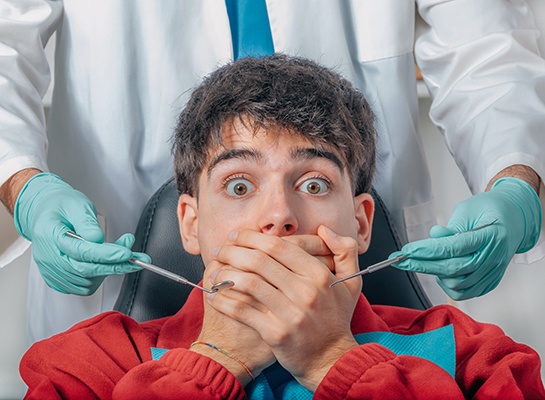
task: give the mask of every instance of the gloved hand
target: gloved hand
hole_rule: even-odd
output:
[[[399,269],[436,275],[437,282],[452,299],[461,300],[484,295],[496,287],[499,283],[514,254],[526,252],[533,247],[539,238],[542,218],[540,201],[534,189],[525,181],[515,178],[502,178],[495,182],[490,191],[478,194],[458,204],[455,208],[447,227],[435,226],[430,231],[431,238],[410,243],[389,257],[405,254],[408,258],[394,265]],[[494,225],[471,232],[466,231],[495,220]]]
[[[32,253],[45,282],[52,288],[62,293],[82,295],[93,294],[107,275],[135,272],[141,268],[126,261],[133,256],[149,263],[150,259],[146,254],[131,252],[130,248],[134,242],[133,234],[124,234],[113,244],[104,244],[105,237],[98,223],[94,206],[84,194],[74,189],[54,174],[41,173],[32,177],[22,189],[15,203],[14,212],[15,227],[21,235],[32,242]],[[65,236],[67,231],[72,231],[83,237],[84,241]]]

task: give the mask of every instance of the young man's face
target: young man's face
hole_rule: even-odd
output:
[[[202,255],[204,263],[208,265],[213,249],[225,243],[232,231],[247,228],[267,234],[282,236],[298,234],[316,234],[318,227],[324,225],[340,235],[357,239],[360,253],[367,249],[370,238],[370,228],[374,208],[371,196],[365,193],[354,197],[348,172],[341,157],[331,148],[319,148],[301,136],[294,136],[275,128],[269,131],[259,130],[256,135],[242,124],[227,124],[223,131],[224,146],[213,151],[199,178],[199,199],[186,195],[181,195],[178,211],[183,243],[187,252]]]

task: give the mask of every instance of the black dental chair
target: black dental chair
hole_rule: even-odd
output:
[[[173,178],[162,186],[149,201],[140,219],[135,236],[136,240],[132,250],[147,253],[155,264],[182,276],[195,283],[202,279],[204,266],[200,257],[186,253],[182,247],[176,212],[179,196]],[[192,288],[147,271],[143,270],[138,272],[126,275],[121,291],[114,308],[140,322],[163,317],[175,314],[185,302]],[[363,292],[372,304],[392,305],[424,310],[432,306],[427,297],[414,274],[390,267],[363,277]],[[377,193],[373,191],[376,207],[372,231],[372,238],[369,250],[359,257],[360,268],[364,268],[388,257],[390,253],[400,248],[400,243],[389,215]]]

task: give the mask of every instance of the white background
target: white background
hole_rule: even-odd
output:
[[[498,324],[516,341],[528,344],[537,350],[545,361],[545,342],[543,334],[545,330],[545,300],[542,295],[541,283],[545,281],[545,259],[532,265],[511,265],[498,288],[484,297],[456,304],[478,320]],[[28,251],[24,256],[0,270],[0,399],[12,399],[21,398],[24,391],[24,386],[18,375],[18,362],[26,348],[25,339],[25,315],[28,267],[30,255]],[[440,135],[427,116],[430,104],[425,88],[421,87],[419,124],[432,176],[432,181],[438,206],[438,221],[442,224],[447,222],[454,206],[460,201],[470,196],[467,186],[445,146]],[[16,235],[11,218],[4,209],[0,206],[0,253]],[[542,32],[540,39],[541,52],[545,55],[545,2],[541,0],[528,0],[534,10],[536,21]],[[50,91],[44,101],[47,105],[50,98]],[[52,54],[52,40],[47,50]],[[543,368],[541,376],[545,376]]]

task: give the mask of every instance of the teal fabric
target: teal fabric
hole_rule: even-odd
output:
[[[408,355],[423,358],[434,363],[446,371],[454,378],[456,365],[456,349],[453,324],[438,329],[414,335],[402,335],[389,332],[372,332],[354,335],[356,340],[359,344],[377,343],[389,349],[397,355]],[[299,384],[280,364],[275,363],[261,374],[245,388],[248,398],[254,400],[265,400],[286,399],[301,400],[312,399],[313,393]],[[169,350],[158,348],[151,348],[153,360],[157,360]]]
[[[408,355],[423,358],[434,363],[449,373],[453,379],[455,375],[456,361],[456,350],[453,324],[434,330],[414,335],[402,335],[389,332],[372,332],[354,335],[359,344],[377,343],[389,349],[397,355]]]
[[[152,347],[150,349],[151,351],[152,359],[157,361],[158,360],[166,353],[170,350],[168,349]]]
[[[229,19],[235,60],[246,57],[260,57],[270,55],[274,53],[274,48],[267,10],[265,0],[225,0]]]

